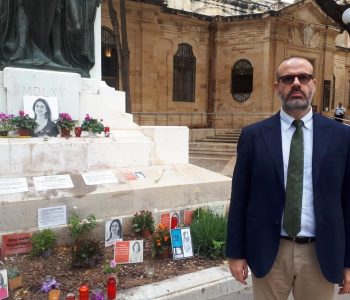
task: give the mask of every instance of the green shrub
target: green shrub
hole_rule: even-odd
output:
[[[193,216],[193,220],[191,226],[190,225],[194,251],[199,255],[205,256],[210,258],[214,258],[225,257],[225,252],[227,224],[227,217],[217,215],[210,211],[206,210],[200,208],[194,211]]]
[[[18,267],[16,266],[11,266],[7,268],[7,273],[8,279],[13,279],[20,276],[21,274],[21,273]]]
[[[72,267],[77,268],[87,268],[92,267],[98,264],[102,257],[102,251],[99,242],[93,239],[89,238],[90,235],[96,226],[96,217],[93,215],[89,215],[86,219],[80,220],[79,216],[75,213],[73,213],[68,222],[70,234],[74,241],[74,244],[72,248]]]
[[[38,256],[42,255],[45,251],[52,250],[54,247],[56,240],[56,234],[53,230],[49,229],[44,229],[44,230],[37,232],[34,233],[31,238],[32,246],[31,254],[34,256]]]
[[[75,213],[73,213],[69,220],[68,225],[69,223],[69,228],[70,234],[74,241],[84,239],[89,235],[96,226],[96,217],[93,215],[89,215],[86,219],[82,220],[80,220],[79,216]]]

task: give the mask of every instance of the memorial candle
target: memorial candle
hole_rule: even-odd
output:
[[[84,283],[80,286],[79,291],[79,300],[89,300],[89,286],[85,283]]]
[[[75,300],[75,294],[73,293],[68,293],[66,296],[65,300]]]
[[[104,294],[102,290],[103,289],[95,289],[93,290],[92,291],[91,300],[104,300]]]
[[[116,298],[117,290],[116,281],[115,277],[111,276],[107,278],[107,299],[110,300],[114,300]]]

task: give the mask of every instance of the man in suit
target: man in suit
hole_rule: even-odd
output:
[[[249,266],[252,272],[254,300],[286,300],[291,290],[296,300],[332,300],[334,291],[334,284],[341,284],[340,294],[350,293],[350,127],[312,112],[311,103],[316,87],[316,81],[313,77],[313,67],[309,61],[303,58],[293,57],[285,60],[278,66],[274,88],[282,103],[281,111],[270,118],[244,128],[238,144],[238,154],[232,181],[232,190],[228,221],[227,246],[226,250],[231,273],[237,281],[246,284]]]

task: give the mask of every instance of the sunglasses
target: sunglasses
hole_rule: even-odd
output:
[[[283,84],[290,85],[294,83],[295,77],[297,77],[299,82],[302,84],[306,84],[310,82],[310,81],[313,77],[313,75],[309,74],[299,74],[295,75],[287,75],[279,77],[279,80],[282,81]]]

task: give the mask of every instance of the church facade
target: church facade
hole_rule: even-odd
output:
[[[336,23],[325,14],[313,0],[305,0],[281,8],[277,7],[271,10],[227,16],[213,16],[171,8],[160,1],[152,0],[127,1],[127,26],[130,55],[130,84],[132,113],[183,114],[192,114],[191,125],[198,126],[213,126],[207,116],[211,114],[216,115],[259,113],[271,114],[280,109],[280,102],[274,93],[275,69],[283,59],[292,56],[301,56],[310,60],[314,67],[314,76],[317,80],[317,89],[312,104],[317,111],[324,114],[332,114],[339,101],[346,107],[350,106],[350,62],[347,33],[342,33]],[[107,5],[102,6],[102,26],[107,30],[111,28]],[[224,118],[222,123],[216,121],[215,126],[226,127]],[[201,120],[193,120],[193,115],[201,115]],[[117,0],[114,7],[119,7]],[[103,48],[102,57],[106,56]],[[206,119],[203,125],[203,115]]]

